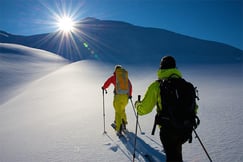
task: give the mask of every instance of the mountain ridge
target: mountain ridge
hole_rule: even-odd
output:
[[[45,50],[52,52],[72,61],[91,59],[99,60],[103,62],[135,64],[152,64],[156,61],[157,63],[163,55],[174,55],[178,61],[188,63],[229,63],[242,62],[243,51],[239,49],[226,44],[213,41],[204,40],[187,36],[166,30],[157,28],[136,26],[122,21],[106,20],[101,20],[91,17],[87,17],[78,23],[74,32],[69,35],[66,35],[61,32],[57,32],[27,36],[13,35],[3,31],[0,31],[0,43],[14,43]]]

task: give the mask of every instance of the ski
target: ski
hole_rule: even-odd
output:
[[[133,142],[134,140],[134,136],[132,135],[131,134],[127,129],[122,129],[121,134],[118,135],[118,138],[124,143],[131,145],[133,148],[134,146]],[[143,149],[141,145],[140,144],[139,149],[137,146],[136,151],[136,152],[141,155],[143,159],[144,159],[148,162],[153,162],[158,161],[154,159],[153,156],[149,155],[150,154],[144,153],[146,152],[141,150],[144,150],[145,148]],[[116,124],[114,123],[112,123],[111,126],[115,131],[116,129]]]
[[[123,124],[121,127],[122,127],[121,132],[117,134],[118,136],[119,137],[125,136],[123,135],[126,134],[128,131],[125,129],[124,128]],[[111,126],[115,131],[116,129],[116,124],[114,123],[112,123]]]

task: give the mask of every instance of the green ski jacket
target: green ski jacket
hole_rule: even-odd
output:
[[[148,88],[144,97],[142,101],[141,102],[137,102],[136,101],[135,106],[139,115],[144,115],[150,113],[157,104],[157,111],[160,110],[162,110],[161,100],[160,93],[160,86],[158,81],[154,81]],[[171,76],[174,77],[182,77],[182,76],[181,72],[177,69],[175,68],[171,68],[173,69],[159,69],[157,73],[158,77],[158,79],[160,79],[162,80],[167,78]],[[176,75],[173,75],[174,74]]]

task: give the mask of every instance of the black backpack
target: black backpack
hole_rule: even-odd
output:
[[[196,87],[195,87],[189,82],[182,78],[176,78],[172,76],[171,75],[168,79],[160,80],[157,81],[160,83],[160,92],[161,98],[162,112],[158,111],[155,118],[155,122],[152,134],[154,134],[155,128],[157,124],[172,130],[178,133],[186,133],[191,135],[192,133],[193,129],[196,129],[200,122],[199,118],[197,117],[195,107],[196,109],[196,99],[198,99]],[[189,142],[191,142],[191,136],[190,137]]]

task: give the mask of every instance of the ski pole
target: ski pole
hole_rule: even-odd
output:
[[[199,137],[195,129],[193,129],[194,133],[195,133],[196,137],[199,141],[206,154],[209,159],[210,162],[212,162],[212,160],[209,155],[207,151]]]
[[[133,158],[133,162],[135,161],[135,155],[136,147],[137,135],[138,121],[138,113],[135,113],[136,116],[136,124],[135,133],[134,146]],[[138,96],[138,100],[139,102],[141,97],[139,94]],[[133,111],[135,112],[135,110]]]
[[[130,97],[131,104],[136,118],[136,116],[137,116],[133,102],[131,98]],[[141,135],[142,134],[146,134],[143,132],[142,132],[139,122],[137,123],[140,130]],[[139,98],[139,102],[141,97],[142,96],[139,95],[137,96],[140,96]]]
[[[106,90],[102,88],[103,100],[103,116],[104,128],[104,132],[102,133],[106,134],[105,125],[105,105],[104,94],[104,90],[107,95],[107,90]]]

